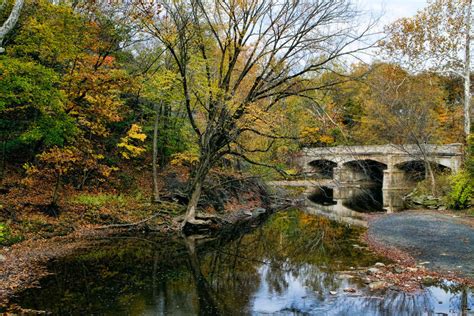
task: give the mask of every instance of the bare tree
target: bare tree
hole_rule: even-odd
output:
[[[390,64],[375,64],[365,83],[370,87],[366,97],[368,106],[365,122],[360,131],[368,137],[389,143],[423,161],[425,169],[425,177],[430,180],[432,193],[436,194],[436,185],[434,172],[429,152],[434,144],[440,141],[439,131],[441,127],[437,117],[436,109],[442,108],[444,104],[445,93],[441,87],[440,78],[433,74],[428,73],[415,75],[411,75],[405,70],[399,66]],[[416,153],[413,152],[413,144],[417,147]]]
[[[240,137],[264,136],[270,139],[280,137],[274,134],[271,127],[261,128],[261,118],[290,97],[308,97],[311,91],[327,88],[313,77],[330,69],[338,58],[358,52],[368,47],[360,44],[372,25],[363,28],[356,26],[358,13],[348,0],[246,0],[242,1],[228,0],[197,0],[171,1],[165,0],[156,14],[156,8],[141,6],[141,17],[147,30],[161,41],[173,58],[179,72],[188,118],[197,137],[200,150],[200,156],[190,184],[190,198],[183,226],[187,223],[201,223],[195,219],[196,209],[205,177],[216,162],[226,155],[233,155],[252,163],[257,163],[247,156],[248,152],[264,151],[269,148],[245,148],[239,141]]]

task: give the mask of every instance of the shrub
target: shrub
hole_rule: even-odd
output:
[[[467,156],[466,167],[471,177],[474,177],[474,134],[470,134],[467,141]]]
[[[470,206],[472,197],[474,196],[474,183],[473,179],[468,171],[462,171],[451,177],[451,189],[448,195],[448,207],[455,209],[464,209]]]
[[[18,236],[13,235],[10,228],[7,223],[4,223],[0,222],[0,246],[7,246],[19,242],[23,239],[23,237],[18,235]]]

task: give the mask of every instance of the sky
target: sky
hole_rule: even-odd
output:
[[[381,24],[387,24],[392,22],[399,18],[412,16],[416,14],[417,10],[424,8],[427,4],[427,0],[361,0],[357,0],[359,8],[365,11],[373,12],[378,17],[382,12]]]
[[[364,17],[372,16],[375,19],[379,19],[378,23],[372,27],[372,33],[375,36],[367,42],[380,39],[385,25],[389,24],[400,18],[413,16],[420,10],[427,6],[427,0],[353,0],[353,2]],[[363,61],[369,63],[378,57],[376,50],[367,50],[362,53],[357,55],[357,58],[350,57],[347,59],[349,64],[360,61]],[[360,28],[364,28],[366,24],[362,23]],[[358,46],[359,44],[354,45]]]

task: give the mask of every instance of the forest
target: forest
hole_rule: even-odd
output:
[[[2,53],[0,57],[1,235],[5,243],[25,238],[43,228],[55,230],[56,221],[81,218],[80,225],[88,225],[86,208],[95,210],[91,217],[113,222],[127,222],[176,202],[186,208],[185,222],[194,223],[200,196],[227,181],[243,181],[256,177],[267,180],[297,178],[299,173],[295,160],[302,148],[371,144],[437,144],[464,143],[466,156],[464,171],[441,181],[433,194],[445,196],[451,208],[469,208],[473,192],[473,172],[471,126],[470,1],[433,1],[413,18],[404,18],[384,27],[383,35],[373,36],[375,23],[348,1],[297,2],[249,1],[111,2],[89,1],[3,0],[0,13]],[[212,212],[234,207],[235,199],[227,198],[220,207],[202,204]],[[374,51],[376,56],[366,63],[359,55]],[[137,208],[137,215],[123,209]]]

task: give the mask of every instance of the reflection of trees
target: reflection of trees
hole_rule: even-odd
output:
[[[251,234],[242,236],[224,245],[215,245],[216,249],[202,264],[203,271],[208,271],[208,278],[217,291],[224,288],[230,289],[233,297],[235,293],[240,300],[239,305],[244,306],[248,305],[248,300],[259,286],[257,280],[268,283],[270,292],[277,295],[285,292],[288,287],[288,276],[301,280],[307,286],[324,295],[332,288],[336,287],[341,281],[334,278],[334,271],[359,264],[364,265],[369,259],[359,250],[354,250],[352,246],[353,241],[347,239],[354,235],[354,228],[333,223],[324,218],[304,214],[298,211],[291,211],[274,215],[272,219]],[[264,275],[259,276],[260,266],[267,265]],[[322,272],[320,266],[325,266]],[[339,265],[333,262],[340,261]]]
[[[426,315],[431,309],[431,300],[429,294],[427,293],[416,295],[399,292],[390,291],[381,296],[374,295],[357,297],[345,296],[340,296],[332,305],[331,312],[338,315],[397,315],[401,316],[406,315]]]
[[[435,285],[442,289],[446,292],[452,294],[449,299],[449,303],[450,309],[455,310],[461,311],[461,315],[468,315],[468,311],[474,307],[474,303],[473,299],[469,300],[469,296],[473,297],[472,296],[472,289],[469,289],[466,285],[462,285],[450,282],[439,282]]]
[[[198,305],[199,311],[199,315],[226,315],[226,309],[222,302],[219,299],[216,293],[204,276],[202,272],[199,258],[197,254],[196,245],[196,240],[197,236],[189,236],[183,238],[188,252],[188,261],[191,273],[194,280],[199,303]]]
[[[79,313],[84,314],[126,313],[131,314],[176,314],[249,314],[258,293],[270,296],[292,296],[288,291],[296,284],[304,288],[307,302],[314,303],[334,314],[411,315],[438,305],[433,302],[435,295],[428,290],[421,295],[407,295],[397,292],[388,292],[379,298],[367,297],[334,296],[329,294],[329,290],[337,290],[340,294],[345,287],[356,287],[365,295],[356,281],[337,279],[337,271],[344,270],[351,266],[369,266],[376,260],[353,246],[358,236],[358,228],[338,224],[323,218],[295,211],[277,213],[263,225],[245,234],[239,228],[218,238],[175,240],[150,236],[146,239],[128,238],[98,244],[96,249],[55,264],[57,275],[46,283],[41,290],[31,290],[30,304],[24,306],[38,309],[47,308],[57,314]],[[470,291],[447,284],[439,284],[450,293],[450,307],[459,311],[466,302]],[[308,304],[299,306],[305,299],[297,298],[294,305],[285,307],[295,311],[301,310],[313,313]]]

